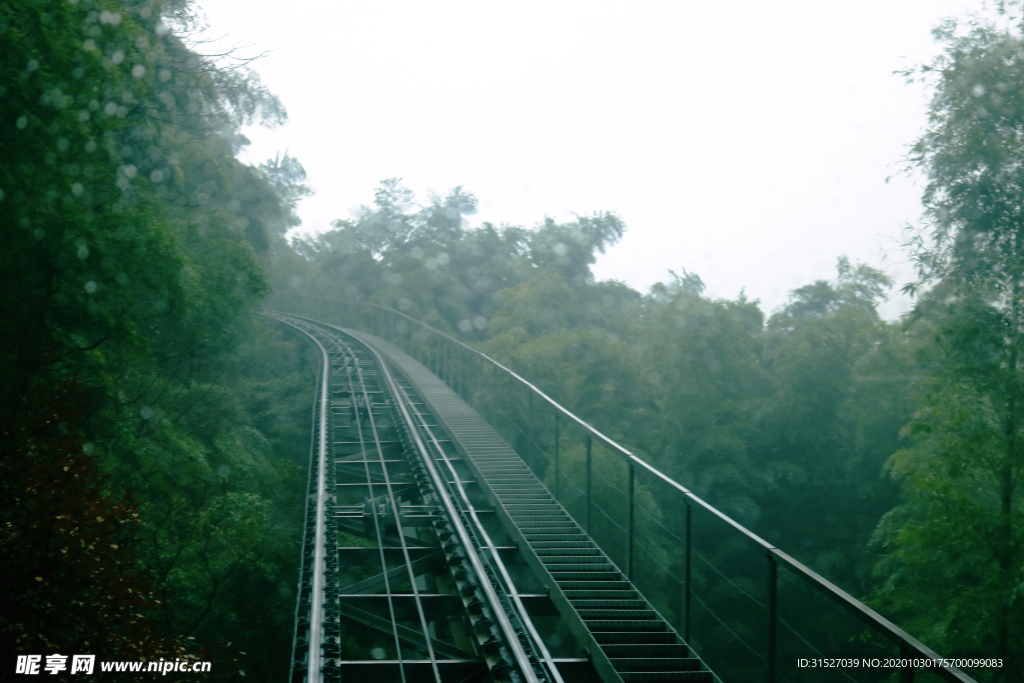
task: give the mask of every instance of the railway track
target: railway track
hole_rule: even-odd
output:
[[[437,377],[384,340],[291,315],[267,314],[304,336],[316,350],[322,370],[318,383],[291,677],[293,683],[348,680],[369,681],[496,681],[569,683],[598,680],[713,681],[713,675],[554,498],[508,445]]]

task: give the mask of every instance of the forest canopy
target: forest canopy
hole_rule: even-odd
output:
[[[163,657],[212,658],[224,678],[242,671],[279,680],[285,675],[295,589],[293,571],[300,527],[307,389],[300,349],[263,325],[254,313],[268,290],[269,247],[288,228],[291,196],[279,189],[280,177],[292,170],[287,160],[261,170],[237,161],[243,123],[281,123],[286,111],[243,64],[229,69],[189,46],[190,9],[182,3],[16,0],[0,5],[0,300],[4,332],[0,337],[0,554],[0,649],[7,667],[18,653],[80,652],[111,660]],[[275,662],[240,654],[261,647],[282,652]]]

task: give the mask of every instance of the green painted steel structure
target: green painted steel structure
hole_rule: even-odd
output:
[[[706,661],[720,681],[819,681],[822,672],[796,666],[798,657],[845,656],[867,661],[877,658],[940,659],[935,653],[877,613],[779,549],[772,546],[550,399],[527,381],[485,355],[402,313],[372,304],[304,296],[278,296],[271,307],[342,327],[380,353],[412,386],[472,475],[531,569],[603,680],[684,680],[707,672],[642,671],[656,659]],[[953,666],[906,666],[897,669],[899,681],[973,681]],[[894,674],[892,669],[865,667],[834,672],[837,680],[886,681]],[[656,645],[642,640],[664,640],[648,656],[630,645]],[[603,597],[576,591],[608,590]],[[646,639],[644,633],[666,634]]]

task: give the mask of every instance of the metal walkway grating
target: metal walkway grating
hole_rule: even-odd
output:
[[[714,681],[714,676],[671,627],[545,487],[524,461],[484,419],[436,375],[396,346],[373,335],[348,329],[344,330],[376,348],[397,367],[439,419],[485,491],[507,532],[519,545],[528,564],[550,592],[551,600],[592,658],[592,663],[605,681]]]

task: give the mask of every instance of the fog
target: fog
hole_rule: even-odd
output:
[[[832,275],[839,255],[881,267],[898,281],[893,299],[879,310],[892,320],[912,303],[897,290],[914,276],[902,249],[903,227],[920,219],[920,185],[897,175],[906,147],[926,125],[926,95],[892,72],[926,61],[937,51],[929,31],[945,16],[962,16],[978,4],[944,0],[868,2],[537,2],[511,3],[295,2],[284,12],[278,2],[203,1],[213,52],[237,46],[240,55],[268,54],[252,66],[288,106],[290,122],[276,130],[246,129],[253,143],[244,156],[256,163],[286,149],[303,163],[317,194],[300,204],[301,233],[320,233],[354,206],[371,203],[374,184],[386,177],[399,177],[420,194],[461,185],[480,198],[480,212],[470,222],[534,226],[547,215],[557,219],[614,209],[629,225],[623,241],[598,260],[596,276],[622,280],[642,291],[680,268],[700,274],[711,296],[733,298],[743,289],[769,312],[784,302],[790,289]]]

